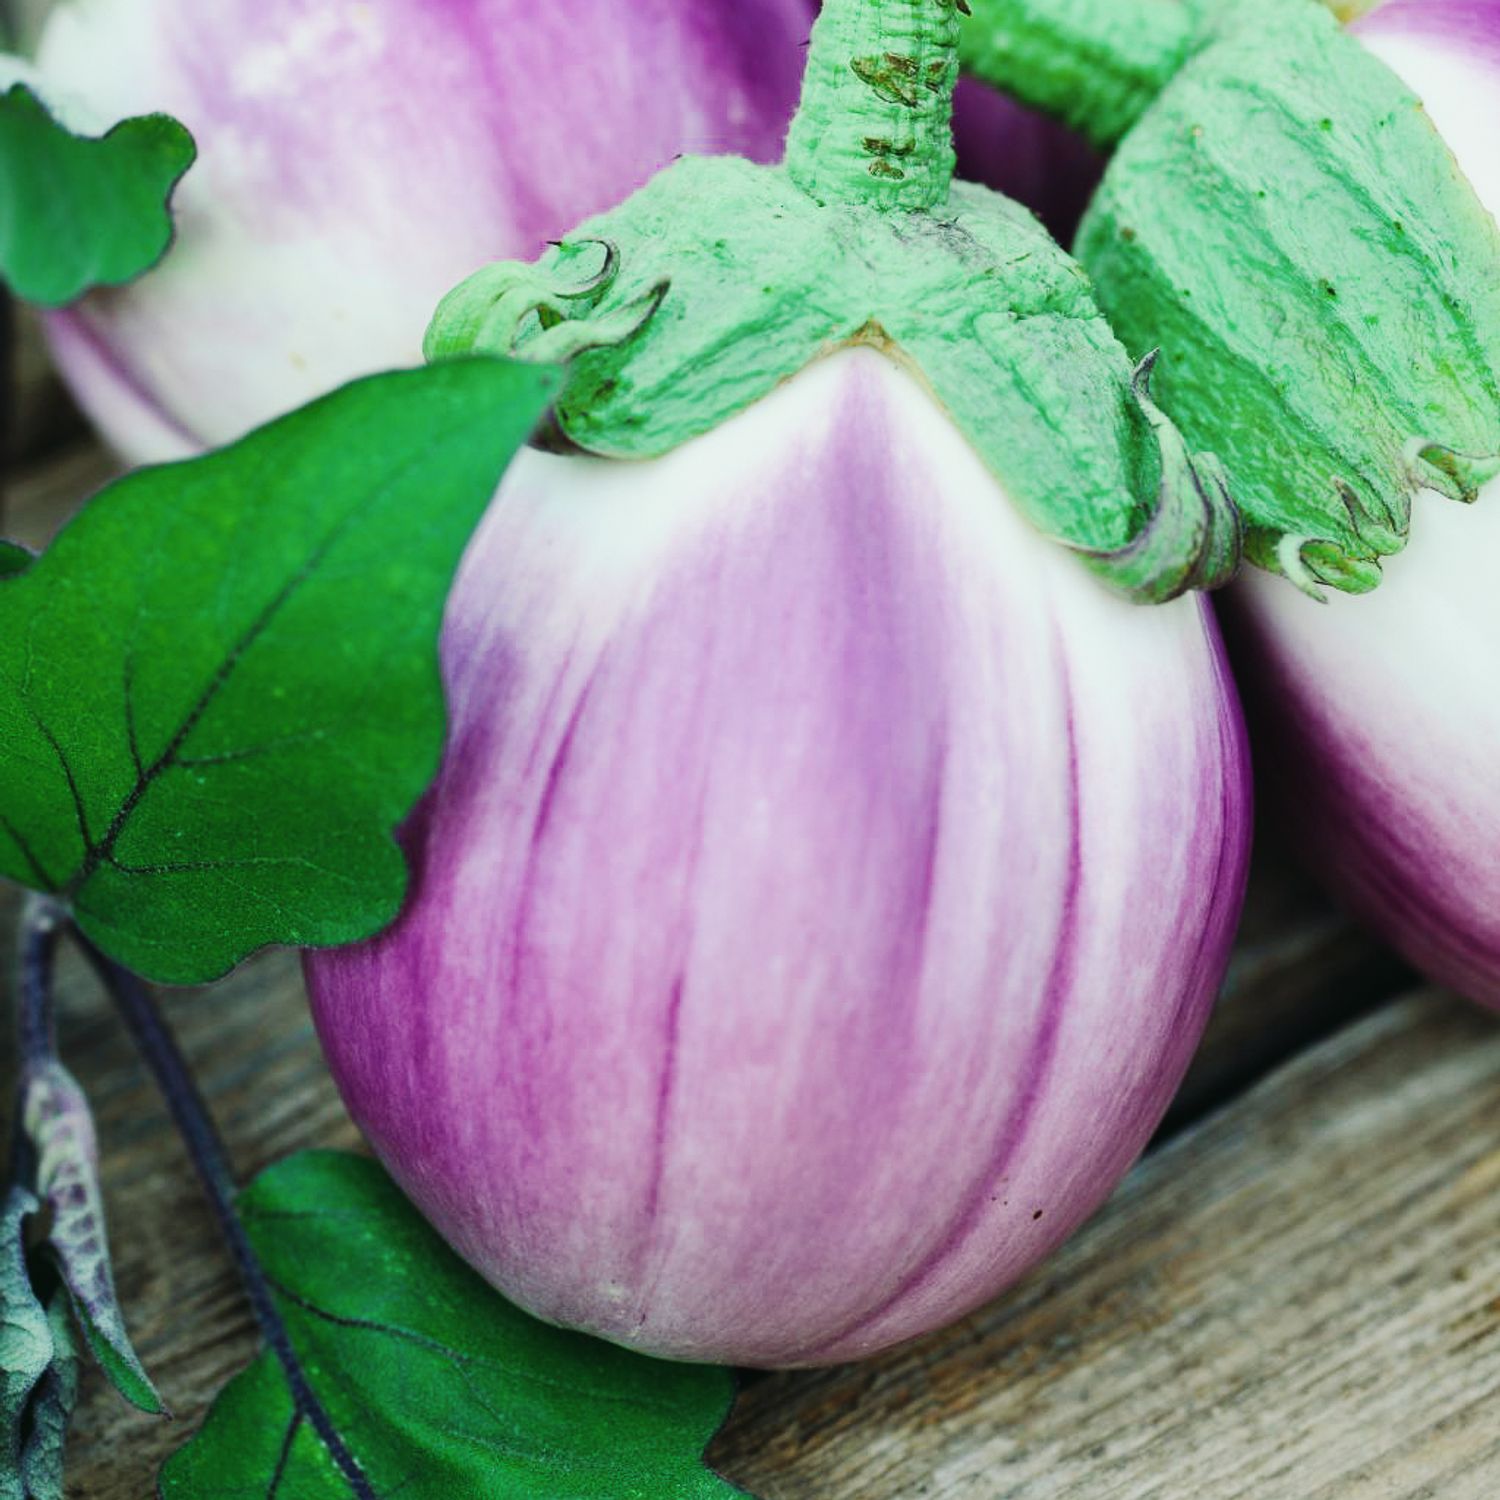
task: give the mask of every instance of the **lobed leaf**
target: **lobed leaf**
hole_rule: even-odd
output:
[[[185,127],[165,114],[126,119],[99,139],[75,135],[58,122],[28,85],[17,82],[0,96],[0,278],[21,298],[50,308],[65,306],[93,287],[122,285],[154,266],[168,250],[174,230],[168,205],[176,185],[194,161],[197,148]]]
[[[437,641],[446,593],[466,542],[512,457],[543,414],[557,378],[550,368],[481,358],[361,380],[206,457],[133,473],[101,493],[32,566],[0,590],[0,874],[69,900],[79,928],[102,950],[139,974],[168,984],[210,981],[265,944],[338,945],[372,936],[399,912],[407,876],[393,833],[438,767],[445,727]]]

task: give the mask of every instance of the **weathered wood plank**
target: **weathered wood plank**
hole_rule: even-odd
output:
[[[1387,1009],[1305,1054],[1229,1108],[1149,1157],[1103,1214],[1022,1288],[954,1329],[870,1365],[766,1379],[749,1390],[715,1453],[721,1469],[766,1500],[1260,1500],[1494,1500],[1500,1480],[1500,1024],[1460,1002],[1431,994]]]

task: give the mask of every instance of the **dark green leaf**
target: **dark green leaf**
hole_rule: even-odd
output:
[[[91,1352],[121,1396],[149,1414],[164,1414],[165,1407],[129,1341],[113,1281],[98,1170],[97,1141],[92,1115],[82,1089],[63,1065],[54,1059],[28,1070],[23,1086],[22,1117],[37,1160],[37,1193],[52,1211],[48,1242]]]
[[[34,561],[34,555],[26,548],[11,542],[0,540],[0,579],[20,574],[27,570]]]
[[[544,410],[556,377],[548,368],[477,359],[359,381],[209,457],[131,474],[101,494],[26,573],[0,587],[0,874],[70,899],[78,925],[101,949],[138,973],[170,984],[209,981],[264,944],[341,945],[373,935],[399,912],[407,876],[393,833],[438,767],[445,725],[436,644],[446,592],[463,549],[509,461]]]
[[[20,1468],[33,1395],[52,1363],[54,1347],[47,1311],[34,1290],[25,1252],[24,1221],[40,1208],[35,1198],[22,1187],[13,1186],[0,1206],[0,1500],[25,1500]]]
[[[47,1303],[47,1321],[53,1344],[52,1362],[35,1388],[30,1408],[28,1430],[20,1463],[20,1475],[26,1500],[64,1500],[64,1457],[67,1429],[77,1398],[79,1361],[71,1326],[67,1291],[59,1284],[52,1292]]]
[[[49,307],[64,306],[95,286],[119,286],[149,269],[165,254],[173,234],[168,204],[174,187],[195,160],[195,146],[186,128],[166,115],[152,115],[123,121],[99,139],[76,136],[57,122],[27,85],[17,83],[0,97],[0,276],[20,298]]]
[[[309,1379],[375,1496],[412,1500],[720,1500],[741,1493],[703,1467],[700,1455],[731,1407],[733,1379],[721,1369],[663,1363],[539,1323],[507,1303],[447,1249],[374,1162],[335,1153],[308,1153],[273,1166],[239,1200]],[[201,1431],[161,1472],[165,1500],[274,1493],[314,1500],[352,1495],[316,1434],[296,1417],[280,1367],[265,1353],[220,1396]]]

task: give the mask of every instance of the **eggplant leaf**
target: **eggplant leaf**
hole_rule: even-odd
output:
[[[30,568],[0,589],[0,874],[67,899],[79,928],[102,950],[139,974],[166,983],[208,982],[263,945],[336,946],[372,936],[399,912],[407,876],[393,833],[438,767],[445,728],[437,642],[446,593],[467,540],[510,460],[542,415],[557,378],[549,368],[477,359],[363,379],[207,457],[133,473],[101,493]]]
[[[507,1303],[449,1250],[374,1162],[335,1152],[295,1156],[270,1169],[239,1197],[241,1213],[274,1288],[304,1374],[363,1479],[363,1491],[341,1476],[324,1442],[298,1413],[282,1366],[267,1352],[223,1391],[198,1435],[164,1465],[159,1484],[164,1500],[275,1493],[315,1500],[356,1495],[425,1500],[718,1500],[742,1493],[704,1468],[700,1455],[733,1403],[732,1376],[719,1369],[663,1363],[542,1324]]]
[[[14,1185],[0,1204],[0,1500],[26,1500],[21,1484],[21,1464],[31,1417],[33,1398],[53,1362],[54,1342],[47,1308],[36,1294],[26,1256],[24,1230],[25,1220],[40,1210],[36,1198],[23,1188]]]
[[[165,114],[126,119],[98,139],[75,135],[59,123],[28,85],[17,83],[0,95],[0,278],[21,298],[50,308],[65,306],[94,286],[115,286],[130,281],[156,264],[170,246],[173,228],[169,205],[173,189],[195,159],[196,147],[186,128]]]
[[[67,1428],[78,1396],[79,1360],[70,1319],[68,1294],[59,1282],[51,1292],[46,1304],[46,1315],[53,1346],[50,1365],[34,1389],[29,1414],[29,1424],[20,1458],[20,1479],[25,1500],[65,1500],[64,1477],[64,1456]]]

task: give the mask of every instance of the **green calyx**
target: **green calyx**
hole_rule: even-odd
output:
[[[917,374],[1027,517],[1125,595],[1150,602],[1226,581],[1239,561],[1238,523],[1214,461],[1195,458],[1159,409],[1093,300],[1087,277],[1022,208],[985,189],[953,181],[950,112],[958,7],[953,0],[827,0],[815,31],[804,101],[782,166],[767,169],[734,157],[681,159],[618,208],[585,224],[533,265],[503,264],[482,269],[443,300],[426,339],[429,360],[482,351],[566,363],[567,380],[554,412],[560,436],[591,454],[636,459],[658,456],[717,427],[819,358],[849,345],[873,345]],[[896,154],[864,146],[887,140],[911,145]]]
[[[1255,0],[1253,7],[1236,0],[970,0],[974,20],[964,31],[959,48],[964,71],[1086,135],[1096,146],[1111,147],[1136,123],[1194,55],[1212,43],[1223,27],[1252,18],[1265,28],[1274,27],[1282,0]],[[1324,3],[1346,22],[1376,5],[1380,0],[1294,0],[1295,4]]]
[[[1192,443],[1211,448],[1224,461],[1246,522],[1246,557],[1315,593],[1324,585],[1359,594],[1379,584],[1382,560],[1406,545],[1414,491],[1425,486],[1467,501],[1500,466],[1500,234],[1414,96],[1315,0],[1262,0],[1252,15],[1227,15],[1121,143],[1080,232],[1076,253],[1093,278],[1100,303],[1128,349],[1164,349],[1158,398]]]

